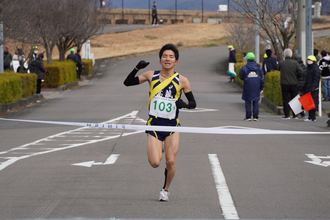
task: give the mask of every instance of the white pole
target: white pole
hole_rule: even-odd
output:
[[[255,43],[255,59],[256,63],[259,63],[259,56],[260,58],[259,51],[259,27],[258,23],[259,17],[259,7],[258,9],[259,5],[259,0],[257,2],[257,13],[256,11],[257,20],[255,28],[256,28]]]

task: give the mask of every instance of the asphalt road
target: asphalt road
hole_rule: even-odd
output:
[[[73,219],[77,218],[90,219],[108,219],[112,217],[123,219],[141,218],[146,219],[220,219],[229,218],[252,219],[330,219],[329,175],[330,165],[329,135],[317,135],[313,134],[297,135],[284,134],[280,135],[197,134],[181,133],[180,147],[176,162],[177,172],[170,188],[170,202],[158,202],[158,196],[163,184],[165,161],[156,170],[148,164],[146,153],[147,136],[141,131],[137,131],[17,122],[0,121],[0,219]],[[122,82],[141,58],[151,62],[146,70],[159,69],[159,60],[156,54],[143,57],[139,57],[102,63],[97,78],[78,88],[57,94],[46,100],[6,114],[6,118],[93,123],[139,124],[144,126],[147,116],[148,84],[130,87],[125,87]],[[191,111],[180,111],[181,126],[243,129],[251,127],[251,133],[256,129],[330,132],[325,126],[326,118],[317,118],[317,121],[308,123],[301,120],[281,120],[279,116],[271,114],[261,109],[259,122],[243,122],[245,112],[240,89],[227,82],[226,69],[227,47],[208,48],[180,51],[180,58],[176,70],[189,79],[196,99],[198,109]],[[315,160],[315,164],[305,162]]]

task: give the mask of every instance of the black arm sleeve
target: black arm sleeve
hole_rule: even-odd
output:
[[[191,109],[195,109],[196,107],[196,102],[193,95],[191,91],[187,93],[185,93],[185,95],[187,98],[189,103],[188,103],[186,108]]]
[[[126,86],[130,86],[137,85],[139,84],[139,80],[138,76],[135,76],[138,71],[135,67],[127,77],[124,82],[125,87]]]

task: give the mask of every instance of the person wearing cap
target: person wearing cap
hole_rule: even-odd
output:
[[[234,82],[235,76],[236,78],[235,67],[236,62],[237,64],[236,56],[236,52],[233,46],[231,45],[228,46],[229,52],[229,64],[227,73],[230,75],[230,81],[229,79],[228,83],[230,82]]]
[[[277,68],[278,62],[276,58],[272,57],[272,50],[268,49],[267,49],[265,54],[262,67],[264,74],[264,75],[268,72],[272,71],[277,70]]]
[[[330,58],[329,53],[328,53],[324,50],[322,50],[321,53],[322,57],[320,61],[319,62],[319,69],[321,70],[322,80],[323,96],[323,100],[326,101],[330,101]]]
[[[70,55],[69,53],[66,59],[68,60],[71,60],[76,63],[76,57],[74,53],[75,49],[73,48],[70,49]]]
[[[81,60],[80,51],[81,51],[78,47],[77,52],[75,55],[76,64],[77,70],[77,78],[80,82],[81,78],[81,75],[82,69],[84,66]]]
[[[315,56],[311,55],[307,57],[307,66],[306,79],[302,89],[301,94],[303,95],[307,93],[311,93],[315,106],[315,108],[309,111],[308,112],[308,119],[305,119],[306,122],[316,121],[316,119],[315,114],[318,109],[319,99],[319,92],[320,70],[317,64],[317,60]]]
[[[283,104],[284,117],[281,118],[284,119],[290,119],[290,110],[289,101],[295,97],[298,93],[298,77],[301,77],[304,73],[304,72],[300,65],[295,60],[291,59],[292,57],[292,50],[288,48],[286,49],[285,49],[283,53],[284,57],[284,60],[280,61],[277,68],[280,72],[280,81],[282,94]],[[294,118],[298,117],[292,111],[293,117]]]
[[[252,119],[251,102],[253,106],[253,119],[254,121],[258,121],[259,117],[259,106],[260,94],[263,89],[264,85],[264,75],[261,66],[257,63],[255,61],[255,56],[252,52],[248,52],[246,56],[247,60],[247,64],[240,69],[239,75],[240,79],[244,81],[244,85],[243,89],[242,98],[245,102],[245,112],[246,112],[245,116],[244,121],[251,121]]]

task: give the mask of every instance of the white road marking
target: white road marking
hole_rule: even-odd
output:
[[[320,166],[326,167],[330,166],[330,160],[330,156],[317,156],[313,154],[306,154],[307,158],[308,157],[313,161],[305,161],[305,162]],[[325,161],[321,159],[329,159],[328,161]]]
[[[239,217],[228,187],[223,173],[220,164],[219,160],[216,154],[208,154],[212,170],[217,191],[221,209],[222,209],[223,215],[225,219],[239,219]]]
[[[106,161],[102,163],[102,162],[89,161],[85,162],[72,164],[72,165],[79,166],[90,167],[94,165],[109,165],[114,164],[120,155],[121,154],[112,154]]]
[[[6,151],[0,152],[1,158],[8,158],[4,161],[0,162],[0,171],[12,164],[20,160],[36,156],[59,151],[82,146],[95,143],[117,138],[121,136],[126,136],[135,134],[140,133],[144,133],[144,131],[135,131],[127,132],[123,133],[118,130],[114,129],[113,131],[105,130],[101,128],[97,128],[97,132],[94,128],[87,127],[84,127],[72,130],[71,130],[53,135],[11,149]],[[138,111],[134,111],[130,113],[105,122],[104,123],[125,121],[129,123],[133,121],[145,124],[146,121],[137,117]],[[92,138],[91,136],[84,136],[87,134],[91,134],[101,131],[108,131],[104,135],[97,138],[96,137]],[[45,145],[47,146],[45,149]],[[19,156],[15,156],[19,154]]]

